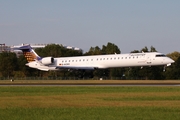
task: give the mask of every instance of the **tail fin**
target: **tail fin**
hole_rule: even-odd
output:
[[[23,53],[28,62],[31,62],[36,60],[40,60],[42,58],[40,57],[39,57],[35,51],[34,51],[30,45],[25,45],[20,47],[17,49],[22,50]]]

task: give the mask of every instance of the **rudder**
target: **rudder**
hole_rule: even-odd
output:
[[[32,62],[36,60],[40,60],[41,59],[32,48],[30,45],[27,45],[23,46],[17,49],[22,50],[23,54],[27,60],[28,62]]]

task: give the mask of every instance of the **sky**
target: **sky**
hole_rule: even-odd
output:
[[[180,0],[0,0],[0,43],[4,43],[7,45],[18,45],[24,43],[32,44],[49,43],[55,43],[82,48],[85,53],[91,47],[99,46],[101,48],[109,42],[113,43],[118,46],[122,53],[128,53],[134,50],[140,50],[146,46],[150,49],[151,46],[155,47],[157,51],[168,54],[176,51],[180,52]]]

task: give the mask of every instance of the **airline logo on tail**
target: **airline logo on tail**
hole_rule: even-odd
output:
[[[23,46],[17,49],[24,51],[23,52],[23,53],[28,62],[32,62],[36,60],[40,60],[41,59],[35,52],[31,47],[30,45],[25,45],[27,46]]]

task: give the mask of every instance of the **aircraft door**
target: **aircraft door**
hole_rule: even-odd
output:
[[[147,60],[147,64],[151,65],[152,63],[151,57],[152,56],[148,55],[147,58],[146,62]]]

